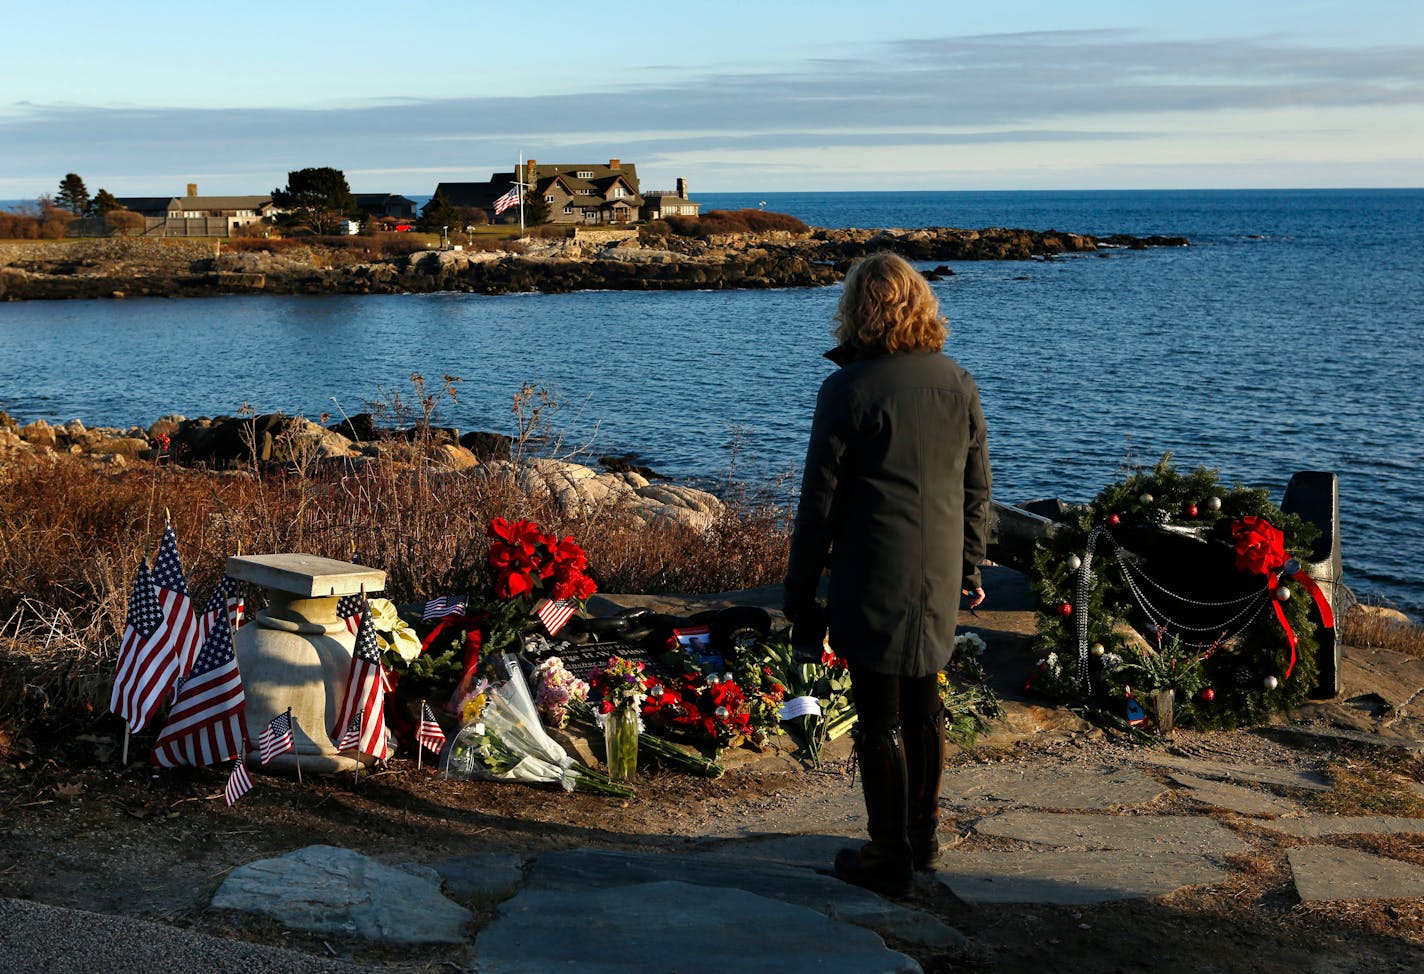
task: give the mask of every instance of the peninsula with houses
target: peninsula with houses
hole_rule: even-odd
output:
[[[440,182],[424,208],[399,193],[350,193],[340,169],[310,169],[291,172],[287,188],[256,195],[204,196],[193,182],[180,197],[116,197],[103,190],[90,201],[75,173],[60,184],[67,215],[50,200],[27,227],[12,215],[10,235],[57,238],[8,242],[0,232],[0,300],[269,293],[565,292],[586,289],[657,290],[821,286],[839,281],[852,261],[868,253],[888,250],[917,261],[1024,260],[1123,248],[1187,245],[1182,237],[1091,236],[1058,230],[931,228],[832,229],[809,227],[792,216],[753,210],[704,212],[681,177],[670,190],[643,190],[635,165],[612,157],[605,163],[527,163],[478,182]],[[943,262],[929,273],[953,273]]]

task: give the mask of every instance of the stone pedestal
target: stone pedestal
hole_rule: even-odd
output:
[[[252,623],[238,630],[233,641],[244,685],[248,731],[253,737],[247,763],[250,770],[294,772],[299,761],[302,773],[322,773],[354,770],[357,758],[354,749],[338,753],[329,735],[346,686],[355,640],[335,611],[340,596],[382,591],[386,573],[363,566],[305,554],[276,554],[228,558],[227,575],[262,587],[268,592],[269,607],[257,613]],[[269,721],[292,708],[294,750],[263,766],[258,756],[256,738]]]

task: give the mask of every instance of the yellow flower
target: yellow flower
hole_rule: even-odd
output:
[[[419,637],[400,617],[393,603],[387,599],[369,599],[373,626],[377,631],[377,639],[383,651],[392,650],[408,663],[420,655],[421,645]]]
[[[460,713],[460,722],[462,726],[478,720],[484,710],[487,700],[485,693],[481,693],[466,698],[461,704]]]

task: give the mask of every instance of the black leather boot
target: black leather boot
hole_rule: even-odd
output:
[[[870,733],[857,726],[853,731],[867,813],[867,831],[871,841],[858,850],[844,849],[836,855],[834,873],[843,880],[891,897],[901,897],[909,892],[913,876],[910,846],[907,833],[907,776],[905,752],[898,727]]]
[[[906,726],[904,733],[904,746],[908,776],[908,802],[907,831],[912,854],[913,868],[918,871],[934,870],[938,855],[939,797],[946,753],[945,730],[945,713],[941,705],[934,715]]]

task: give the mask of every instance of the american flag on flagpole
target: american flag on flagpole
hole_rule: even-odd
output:
[[[568,621],[575,614],[579,604],[573,599],[552,600],[546,599],[536,609],[536,614],[543,624],[550,636],[554,636]]]
[[[380,760],[386,758],[386,731],[384,723],[384,701],[386,686],[380,654],[368,604],[363,593],[358,630],[346,690],[331,733],[333,740],[344,727],[348,732],[341,737],[344,742],[353,720],[358,721],[359,750]],[[338,750],[348,749],[338,741]]]
[[[519,204],[520,200],[519,185],[514,185],[508,192],[494,201],[493,208],[496,215],[500,214],[513,207]]]
[[[160,606],[146,558],[137,571],[129,603],[109,709],[125,720],[132,732],[140,731],[156,712],[176,678],[177,658],[167,637],[166,619]]]
[[[246,738],[245,717],[245,697],[235,655],[230,627],[223,625],[214,628],[203,645],[191,672],[180,688],[165,725],[156,742],[151,757],[153,763],[166,767],[185,765],[204,766],[238,757],[243,753]]]
[[[291,707],[285,712],[272,719],[260,734],[258,740],[261,764],[266,765],[276,756],[294,749],[292,718]]]
[[[464,597],[450,596],[441,596],[426,602],[422,614],[422,620],[428,620],[453,615],[460,615],[465,613],[467,601]]]
[[[422,711],[421,720],[416,731],[416,741],[438,755],[446,742],[446,738],[436,719],[435,715],[428,702],[422,701]]]
[[[347,629],[353,635],[357,634],[361,622],[363,611],[364,596],[359,594],[343,596],[339,598],[336,608],[336,615],[344,621]]]
[[[342,751],[355,748],[360,744],[362,725],[362,715],[358,712],[348,724],[340,739],[336,743],[337,750]]]
[[[160,604],[166,620],[168,637],[178,663],[176,676],[181,679],[188,676],[204,642],[200,621],[194,612],[178,553],[175,533],[170,523],[165,529],[154,568],[154,579]]]
[[[224,797],[227,805],[231,806],[252,788],[252,780],[246,769],[243,757],[238,757],[235,761],[229,778],[224,789]]]

